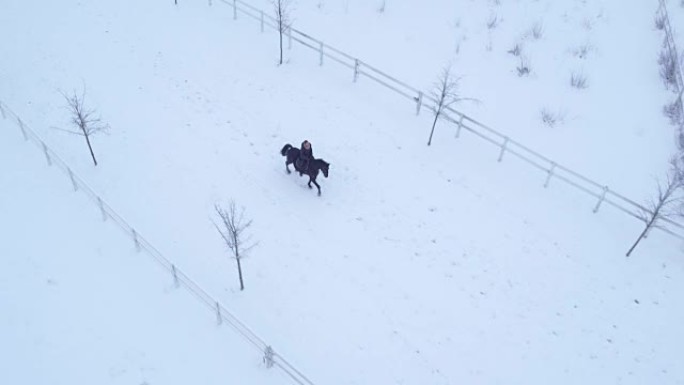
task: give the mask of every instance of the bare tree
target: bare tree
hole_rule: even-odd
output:
[[[236,260],[238,270],[240,286],[240,290],[244,290],[244,283],[241,265],[242,260],[251,249],[258,244],[251,241],[251,236],[246,235],[245,232],[252,224],[252,220],[245,220],[244,215],[244,207],[238,211],[234,201],[231,201],[227,210],[222,208],[216,203],[215,210],[221,221],[220,225],[214,222],[215,227],[222,237],[228,247],[232,253],[232,257]]]
[[[85,100],[86,90],[84,85],[81,95],[78,95],[75,90],[71,95],[61,92],[67,103],[67,107],[71,115],[71,122],[77,131],[66,130],[62,130],[73,134],[83,136],[85,139],[93,161],[95,166],[97,166],[97,162],[90,139],[92,135],[101,132],[105,132],[109,129],[109,125],[103,122],[101,118],[96,114],[94,109],[89,109],[85,107]]]
[[[640,212],[639,216],[646,224],[646,226],[630,249],[626,254],[628,258],[638,244],[647,234],[651,228],[662,228],[666,225],[662,222],[667,219],[671,219],[682,214],[677,212],[684,200],[679,191],[684,184],[684,176],[676,158],[672,158],[670,162],[671,166],[668,172],[665,183],[658,182],[657,186],[659,195],[648,202],[645,209]]]
[[[442,72],[438,80],[430,92],[430,94],[436,102],[433,112],[434,112],[434,118],[429,138],[427,145],[430,147],[437,120],[441,116],[445,109],[458,102],[466,100],[474,101],[475,99],[458,97],[458,82],[459,78],[454,78],[451,73],[451,69],[448,65]]]
[[[279,61],[279,65],[282,65],[283,61],[283,34],[286,33],[291,24],[289,13],[290,0],[272,0],[273,2],[279,36],[280,57]]]

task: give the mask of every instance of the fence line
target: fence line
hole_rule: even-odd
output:
[[[130,238],[138,252],[143,251],[153,258],[160,266],[172,275],[175,286],[187,289],[191,294],[215,313],[219,324],[225,322],[230,326],[241,336],[262,353],[264,362],[268,368],[277,366],[296,383],[302,385],[314,385],[311,381],[284,358],[275,352],[272,347],[268,344],[217,300],[209,294],[166,257],[140,234],[81,178],[72,169],[56,152],[52,150],[38,134],[32,129],[6,104],[0,101],[0,114],[4,121],[8,119],[14,122],[20,130],[25,141],[29,141],[38,147],[43,153],[49,166],[55,166],[68,177],[74,192],[83,192],[93,203],[101,213],[103,221],[111,221]]]
[[[602,204],[605,203],[645,223],[643,216],[654,215],[651,210],[602,184],[554,161],[479,121],[449,106],[439,117],[457,126],[457,138],[463,129],[500,148],[499,161],[503,160],[504,154],[511,154],[543,172],[546,177],[543,187],[548,187],[551,179],[555,178],[597,199],[598,203],[594,206],[593,213],[597,212]],[[434,112],[438,101],[429,93],[425,93],[351,55],[344,52],[288,25],[286,33],[291,47],[292,40],[303,46],[319,52],[321,66],[324,58],[328,58],[352,70],[355,83],[361,75],[411,100],[415,104],[417,115],[423,107]],[[277,31],[278,20],[263,11],[241,0],[220,0],[225,4],[233,8],[234,19],[237,17],[238,11],[262,23],[262,32],[264,23]],[[665,226],[657,227],[668,234],[684,240],[684,225],[667,218],[661,218]],[[659,0],[661,4],[658,10],[664,9],[664,0]],[[679,103],[682,104],[682,94],[680,90]],[[681,83],[681,72],[677,72]],[[671,31],[668,18],[667,25]],[[674,41],[670,42],[674,48]],[[684,83],[680,89],[684,89]]]

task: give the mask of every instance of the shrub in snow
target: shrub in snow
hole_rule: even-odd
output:
[[[580,73],[573,72],[571,76],[570,83],[573,88],[580,89],[586,89],[588,85],[587,86],[587,81],[586,76]]]
[[[521,45],[518,43],[516,43],[513,48],[506,52],[516,57],[518,57],[521,55],[522,49]]]
[[[667,104],[663,107],[663,112],[665,116],[669,119],[671,124],[676,125],[684,123],[684,111],[682,111],[682,103],[679,98],[671,103]]]
[[[528,59],[522,56],[521,55],[519,65],[516,67],[518,75],[518,76],[522,77],[523,76],[529,75],[531,71],[530,65]]]
[[[487,22],[487,27],[490,31],[491,30],[495,29],[498,25],[500,21],[500,20],[496,14],[492,14],[494,15],[491,15]]]
[[[586,59],[588,55],[591,50],[592,50],[592,46],[589,44],[584,44],[574,49],[573,52],[574,56],[580,59]]]
[[[658,61],[660,68],[660,75],[666,87],[675,91],[678,89],[677,70],[677,58],[675,53],[674,53],[665,46],[661,51]]]
[[[543,24],[541,23],[537,23],[531,28],[530,32],[532,37],[536,40],[540,39],[543,35]]]
[[[564,114],[560,113],[561,112],[556,113],[552,112],[549,108],[544,107],[540,112],[542,123],[547,126],[552,128],[559,124],[563,122],[564,118]]]
[[[386,9],[386,0],[382,0],[382,1],[379,7],[378,8],[378,12],[380,13],[384,13]]]

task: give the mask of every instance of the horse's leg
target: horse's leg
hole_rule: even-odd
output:
[[[291,170],[289,168],[289,164],[286,160],[286,170],[289,175],[291,172]]]
[[[321,193],[321,189],[320,186],[316,181],[315,179],[312,180],[313,182],[316,186],[318,190],[318,194],[320,197]]]
[[[313,187],[311,186],[312,180],[315,184],[315,180],[309,175],[308,187],[311,189]]]

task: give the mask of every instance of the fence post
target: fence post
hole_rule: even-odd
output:
[[[136,250],[136,252],[140,252],[141,248],[137,233],[133,228],[131,231]]]
[[[212,0],[208,0],[209,7],[210,6],[212,6]]]
[[[19,118],[17,118],[17,121],[20,128],[22,132],[23,136],[26,142],[27,140],[28,142],[28,137],[23,121]]]
[[[267,368],[272,368],[274,365],[274,359],[275,353],[272,347],[268,346],[265,348],[263,360]]]
[[[605,199],[607,193],[609,189],[608,190],[608,186],[604,186],[603,189],[602,195],[600,196],[599,200],[596,205],[594,209],[593,208],[593,213],[599,212],[598,211],[602,203]]]
[[[359,70],[359,68],[360,64],[358,59],[355,59],[354,69],[354,73],[353,82],[356,82],[358,78]]]
[[[264,12],[262,9],[260,12],[260,21],[261,31],[263,34],[264,30]]]
[[[551,167],[548,171],[548,174],[546,180],[544,184],[544,188],[547,188],[552,177],[554,173],[556,166],[557,166],[555,162],[551,162]]]
[[[102,222],[106,222],[107,220],[107,213],[104,208],[104,202],[102,202],[102,198],[98,197],[97,198],[97,204],[100,208],[100,213],[102,213]]]
[[[292,29],[289,25],[287,28],[288,40],[288,49],[289,51],[292,47]]]
[[[102,216],[102,220],[105,221],[107,220],[107,214],[104,208],[104,204],[101,198],[98,195],[97,199],[98,201],[98,205],[101,211]]]
[[[456,135],[455,137],[458,138],[460,137],[460,133],[463,126],[463,123],[464,115],[461,115],[460,120],[459,118],[458,125]]]
[[[237,18],[237,7],[236,0],[233,0],[233,19],[236,20]]]
[[[423,92],[419,90],[417,98],[415,98],[416,102],[416,115],[419,115],[422,105],[423,99]]]
[[[505,137],[504,141],[501,147],[500,156],[499,154],[498,162],[501,162],[505,151],[506,151],[508,145],[509,139],[508,137]]]
[[[2,114],[2,118],[5,119],[6,119],[6,115],[5,111],[3,107],[3,105],[0,101],[0,113]]]
[[[67,168],[68,173],[72,183],[74,190],[74,191],[78,191],[78,184],[76,183],[74,175],[71,169],[69,168]]]
[[[217,324],[220,325],[222,324],[222,318],[220,308],[220,306],[217,300],[216,303],[216,308],[217,320]]]
[[[174,264],[172,264],[172,272],[174,280],[174,287],[177,288],[179,287],[179,282],[177,274],[177,270]]]
[[[323,65],[324,55],[324,46],[323,42],[320,42],[319,47],[319,65],[321,66]]]
[[[49,151],[45,143],[41,141],[42,148],[44,152],[47,162],[48,166],[50,166],[52,165],[52,161],[49,154]]]

